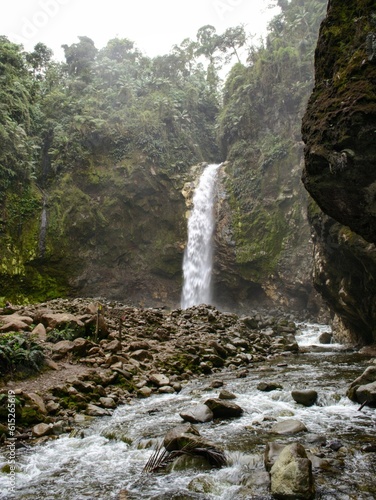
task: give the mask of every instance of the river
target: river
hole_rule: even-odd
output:
[[[239,376],[239,372],[230,370],[196,379],[185,385],[179,394],[167,394],[136,400],[131,404],[118,407],[111,416],[93,420],[82,428],[82,435],[75,437],[64,436],[44,444],[17,451],[16,493],[10,495],[8,474],[0,473],[0,499],[62,500],[113,499],[145,500],[149,499],[210,500],[252,499],[265,500],[270,498],[268,483],[263,461],[263,453],[268,440],[283,443],[298,441],[322,460],[321,464],[313,463],[317,498],[331,500],[361,500],[376,498],[376,453],[368,450],[376,445],[376,410],[353,403],[345,396],[347,387],[370,363],[370,358],[347,350],[338,344],[318,345],[317,336],[328,327],[302,323],[297,340],[304,353],[286,355],[249,368],[247,376]],[[178,471],[167,474],[142,473],[146,462],[167,431],[182,422],[180,412],[211,397],[217,397],[219,389],[211,388],[212,379],[222,380],[226,389],[236,394],[236,403],[244,409],[243,417],[196,425],[201,434],[224,448],[229,464],[222,469]],[[306,425],[308,432],[294,436],[277,436],[270,432],[271,424],[289,418],[298,419]],[[291,396],[291,389],[315,389],[318,393],[318,403],[310,407],[299,406]],[[282,389],[269,392],[260,392],[256,386],[260,381],[277,382],[282,385]],[[5,453],[0,453],[0,468],[6,463]]]

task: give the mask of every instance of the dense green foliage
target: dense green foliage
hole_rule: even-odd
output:
[[[218,138],[221,145],[222,155],[230,161],[231,173],[228,182],[228,189],[232,194],[231,206],[236,218],[234,228],[237,252],[236,258],[238,265],[248,265],[248,274],[258,282],[277,274],[277,263],[284,249],[289,251],[299,245],[300,231],[295,230],[301,226],[302,217],[299,204],[305,202],[300,193],[300,172],[299,165],[302,160],[301,133],[301,121],[313,84],[314,73],[313,68],[314,54],[320,23],[325,14],[327,0],[277,0],[282,11],[269,23],[269,34],[261,47],[249,49],[248,65],[238,63],[232,69],[225,83],[223,94],[223,104],[218,121]]]
[[[12,373],[16,371],[21,374],[28,375],[41,369],[44,363],[44,356],[42,347],[31,339],[26,334],[10,333],[0,334],[0,375],[3,376],[8,373]]]

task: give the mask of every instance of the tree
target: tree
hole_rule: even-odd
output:
[[[79,77],[86,82],[91,81],[91,71],[98,51],[95,46],[93,40],[85,36],[79,36],[79,43],[72,44],[71,46],[65,45],[61,45],[64,50],[68,73],[71,75]]]

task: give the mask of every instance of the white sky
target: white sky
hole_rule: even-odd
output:
[[[118,37],[131,39],[139,49],[151,57],[168,53],[174,44],[178,45],[186,38],[196,39],[197,30],[207,24],[214,25],[218,34],[222,33],[226,28],[244,24],[247,33],[255,35],[255,42],[266,33],[267,22],[279,11],[268,9],[268,0],[98,0],[3,0],[1,4],[0,35],[4,35],[14,42],[23,44],[25,50],[31,51],[37,42],[42,42],[52,49],[57,59],[63,59],[62,43],[69,45],[78,42],[77,36],[89,36],[100,50],[111,38]]]

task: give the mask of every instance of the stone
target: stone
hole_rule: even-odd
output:
[[[201,423],[208,422],[212,421],[214,417],[213,413],[209,407],[205,404],[200,404],[195,407],[186,411],[180,413],[181,418],[185,421],[193,423]]]
[[[74,344],[73,351],[74,353],[79,355],[82,356],[86,354],[88,350],[92,347],[92,343],[88,341],[88,340],[81,337],[79,337],[75,339],[74,338],[73,343]]]
[[[181,450],[188,447],[193,448],[213,448],[215,447],[213,443],[200,436],[199,432],[190,424],[182,424],[168,431],[164,438],[163,444],[167,451]]]
[[[33,335],[37,336],[40,341],[46,341],[47,335],[45,326],[41,323],[40,323],[32,330],[31,334],[33,337]]]
[[[222,400],[218,398],[212,398],[205,401],[205,405],[209,407],[213,413],[214,418],[225,418],[240,417],[244,411],[241,407],[234,403],[226,400]]]
[[[166,386],[170,384],[170,380],[169,379],[166,375],[158,373],[157,373],[150,375],[149,380],[153,383],[160,387],[162,386]]]
[[[69,313],[44,313],[40,319],[43,324],[46,328],[55,329],[62,329],[68,327],[76,331],[84,329],[84,323],[74,315]]]
[[[113,398],[107,397],[102,397],[99,399],[99,403],[105,408],[107,408],[112,409],[117,407],[116,403]]]
[[[319,336],[319,340],[318,338],[320,344],[330,344],[332,341],[332,334],[329,332],[324,332]]]
[[[41,413],[46,414],[47,414],[47,410],[44,402],[41,396],[38,395],[34,393],[26,393],[25,396],[28,399],[32,402],[34,406],[36,406]]]
[[[288,419],[273,425],[270,432],[281,435],[285,435],[296,434],[302,432],[306,432],[307,430],[306,426],[301,422],[297,420],[292,419]]]
[[[372,365],[367,367],[365,371],[358,377],[352,382],[346,393],[348,398],[355,402],[360,402],[357,398],[357,390],[360,386],[367,385],[371,383],[376,382],[376,366]]]
[[[69,352],[73,351],[74,347],[74,343],[71,341],[67,340],[63,340],[59,342],[58,342],[51,347],[51,349],[53,352],[54,356],[58,355],[58,356],[62,357],[66,355]]]
[[[270,471],[271,477],[271,494],[277,498],[283,499],[308,500],[313,499],[315,495],[315,489],[311,462],[307,457],[304,447],[299,443],[292,443],[284,448],[280,453]]]
[[[236,395],[229,391],[225,389],[222,389],[219,394],[219,399],[230,400],[236,399]]]
[[[60,369],[59,368],[58,364],[51,359],[47,357],[45,357],[44,361],[44,365],[51,369],[56,371]]]
[[[169,385],[165,385],[167,386],[163,386],[159,387],[158,392],[161,393],[167,394],[171,394],[175,393],[175,391],[173,387]]]
[[[121,351],[122,349],[122,345],[120,341],[116,339],[115,339],[109,343],[104,345],[104,347],[103,347],[105,351],[116,352]]]
[[[4,325],[0,327],[0,332],[3,333],[12,332],[16,332],[29,331],[30,329],[29,325],[20,319],[16,318],[12,318],[12,320],[8,321],[6,321]]]
[[[102,408],[96,405],[92,404],[88,404],[86,409],[85,412],[87,415],[92,416],[102,416],[109,415],[111,414],[108,409]]]
[[[130,343],[128,347],[129,351],[133,351],[132,352],[140,350],[148,350],[150,347],[149,343],[145,341],[134,341]]]
[[[291,395],[295,401],[296,402],[304,406],[309,407],[313,405],[317,400],[318,395],[316,391],[314,390],[295,390],[291,392]]]
[[[45,436],[52,434],[53,430],[52,426],[51,424],[39,423],[32,428],[32,435],[37,438]]]
[[[139,350],[132,352],[131,357],[131,358],[141,362],[146,361],[152,361],[153,359],[153,355],[149,352],[146,350]]]
[[[357,401],[362,404],[364,403],[368,406],[372,406],[372,407],[376,406],[376,382],[373,382],[368,384],[362,385],[357,388],[355,392]]]
[[[59,411],[61,407],[59,403],[53,401],[49,401],[46,405],[46,409],[49,414],[55,414]]]
[[[137,396],[140,397],[146,397],[144,398],[151,396],[152,392],[153,392],[152,389],[146,386],[142,386],[137,392]]]
[[[282,389],[282,385],[278,384],[279,383],[267,382],[261,382],[257,385],[257,389],[260,391],[265,392],[270,392],[275,390]]]

